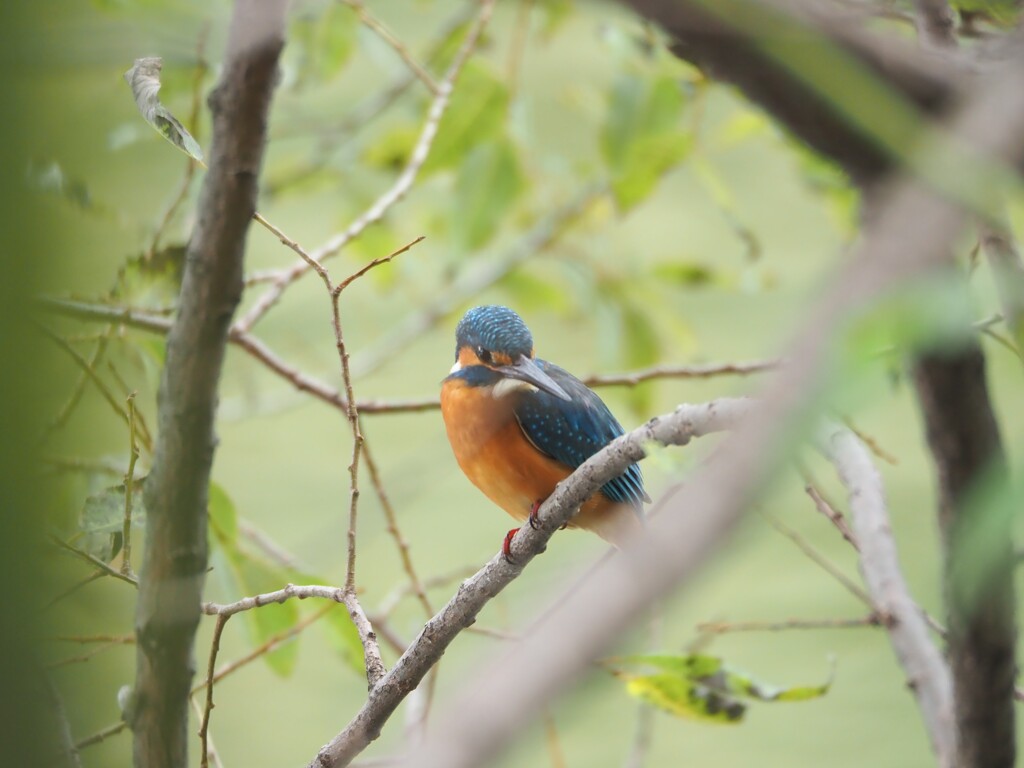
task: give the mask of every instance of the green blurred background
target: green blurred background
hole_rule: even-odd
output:
[[[477,95],[461,106],[462,137],[385,219],[328,265],[338,277],[422,234],[427,240],[347,290],[341,305],[346,337],[357,370],[425,308],[475,271],[503,261],[544,217],[611,176],[617,195],[601,194],[554,242],[478,293],[456,297],[439,321],[354,383],[359,398],[432,398],[451,364],[454,325],[463,310],[478,303],[503,303],[520,310],[535,334],[538,354],[580,375],[624,371],[649,365],[758,359],[778,355],[854,237],[855,198],[836,173],[798,147],[728,88],[712,85],[662,51],[656,35],[613,4],[540,1],[499,4],[485,41],[460,83]],[[7,213],[26,242],[7,245],[32,272],[5,283],[22,299],[38,292],[159,309],[173,296],[165,274],[139,261],[181,183],[186,160],[141,120],[121,75],[139,55],[164,57],[163,102],[184,121],[190,113],[199,39],[206,37],[203,95],[215,81],[230,4],[179,0],[63,1],[26,7],[5,55],[16,69],[19,104],[8,127]],[[400,59],[342,5],[301,1],[294,8],[282,82],[274,101],[261,213],[310,249],[343,228],[393,182],[421,123],[429,95],[415,82],[380,116],[350,134],[338,127],[406,71]],[[930,764],[930,750],[913,701],[881,629],[733,633],[713,639],[707,650],[780,686],[819,683],[828,676],[830,653],[837,659],[834,687],[825,698],[801,704],[754,704],[741,726],[716,726],[658,716],[649,764],[902,766]],[[294,558],[297,570],[335,584],[343,580],[351,437],[343,414],[301,393],[233,347],[223,381],[214,478],[245,525],[260,531]],[[859,617],[867,609],[757,514],[781,518],[850,575],[856,575],[855,555],[807,499],[797,470],[787,471],[700,576],[666,605],[661,648],[679,652],[696,640],[698,622]],[[211,731],[225,766],[301,765],[348,721],[365,697],[365,683],[339,655],[331,634],[314,625],[278,657],[278,671],[260,660],[218,684]],[[421,578],[472,570],[495,553],[509,521],[463,478],[449,452],[439,413],[365,416],[365,429]],[[906,577],[922,606],[941,616],[934,494],[918,416],[895,355],[882,354],[835,387],[833,404],[899,461],[880,462]],[[132,587],[108,578],[91,583],[43,611],[38,646],[62,694],[76,740],[118,721],[117,690],[133,680],[134,646],[118,645],[88,659],[64,664],[89,648],[52,637],[129,633],[134,609]],[[124,427],[91,385],[65,427],[47,434],[41,460],[18,474],[51,530],[68,539],[78,526],[85,498],[121,481],[94,468],[104,461],[124,472],[128,438]],[[598,671],[549,709],[568,766],[621,765],[633,739],[636,706],[612,677]],[[315,277],[293,287],[254,331],[293,366],[339,387],[327,296]],[[568,531],[480,616],[483,628],[517,632],[606,549],[598,538]],[[757,391],[756,379],[668,380],[600,392],[627,428],[674,405]],[[378,502],[364,477],[360,511],[358,578],[363,603],[372,609],[406,582]],[[80,371],[35,330],[9,325],[3,336],[29,340],[45,365],[7,406],[36,420],[26,431],[37,435],[72,392]],[[158,337],[129,330],[110,339],[98,371],[115,390],[137,389],[139,408],[152,426],[161,348]],[[369,6],[415,54],[424,57],[467,6],[446,0],[386,0]],[[1021,467],[1024,431],[1020,359],[986,338],[992,390],[1011,462]],[[438,707],[502,641],[464,633],[440,664]],[[46,588],[23,609],[30,613],[90,573],[83,563],[33,547],[17,574],[39,566]],[[643,466],[652,496],[706,454],[712,439],[659,455]],[[250,233],[247,274],[291,265],[294,255],[256,226]],[[627,175],[638,157],[621,158],[642,142],[681,149],[645,183]],[[501,765],[552,765],[538,720]],[[86,766],[130,765],[130,737],[124,732],[82,752]],[[102,326],[40,315],[88,358]],[[244,596],[224,557],[214,554],[208,599],[226,602]],[[983,265],[971,277],[971,309],[979,319],[997,310],[990,275]],[[201,171],[161,240],[165,246],[186,242]],[[255,643],[245,619],[227,624],[220,661],[241,658]],[[397,634],[411,639],[424,617],[413,600],[404,600],[390,621]],[[837,501],[843,499],[829,467],[808,452],[805,463]],[[402,747],[401,711],[368,756]],[[197,645],[198,667],[205,668],[212,622],[204,623]],[[623,641],[622,651],[649,647],[641,627]],[[281,584],[266,567],[253,582],[265,590]],[[56,468],[53,459],[86,461],[89,472]],[[194,131],[201,145],[210,145],[206,111]],[[437,607],[455,590],[451,582],[430,592]],[[1024,200],[1010,209],[1019,233],[1024,225]],[[9,438],[10,468],[26,458]],[[263,289],[247,290],[245,310]]]

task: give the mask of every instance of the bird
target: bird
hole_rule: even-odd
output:
[[[513,309],[498,305],[477,306],[466,312],[456,327],[455,362],[441,386],[441,413],[456,461],[469,480],[499,507],[519,521],[528,520],[533,526],[539,506],[554,490],[557,484],[624,431],[601,398],[567,370],[535,356],[533,337],[525,322]],[[635,462],[585,500],[567,527],[590,530],[619,549],[643,524],[643,503],[650,502],[639,467]],[[511,561],[510,544],[519,527],[507,533],[502,548],[505,559]]]

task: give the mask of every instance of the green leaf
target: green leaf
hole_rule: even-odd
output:
[[[548,40],[552,37],[571,15],[573,8],[572,0],[538,0],[536,6],[542,18],[540,26],[540,35],[543,40]]]
[[[372,168],[399,171],[406,165],[416,143],[419,129],[411,124],[402,124],[384,131],[371,143],[364,148],[362,154],[363,161]]]
[[[125,486],[123,483],[102,490],[87,497],[84,503],[80,520],[80,530],[87,534],[102,533],[100,534],[121,533],[123,529],[125,505]],[[146,514],[143,499],[144,477],[134,479],[132,498],[132,515],[133,525],[143,525]]]
[[[619,675],[626,681],[626,689],[629,694],[675,716],[719,723],[737,723],[742,720],[745,710],[745,705],[700,684],[668,673],[642,676]]]
[[[474,147],[498,135],[504,127],[509,101],[508,88],[488,67],[478,62],[470,62],[464,69],[451,98],[451,102],[440,123],[437,134],[429,155],[422,169],[424,175],[443,169],[457,167]]]
[[[279,590],[290,582],[288,571],[253,554],[220,540],[230,568],[238,598]],[[293,628],[299,620],[299,609],[295,599],[281,603],[275,603],[244,612],[249,635],[253,646],[258,647]],[[293,670],[298,656],[298,644],[293,640],[281,645],[263,656],[269,667],[280,676],[288,676]]]
[[[627,211],[647,197],[653,190],[661,176],[685,157],[690,147],[690,137],[678,127],[682,111],[683,97],[676,79],[668,76],[648,77],[627,73],[619,76],[613,86],[607,117],[601,135],[602,152],[611,172],[612,191],[620,210]]]
[[[163,310],[176,304],[180,290],[187,250],[186,244],[173,244],[165,247],[151,254],[146,254],[129,258],[119,270],[112,296],[133,307],[150,307]]]
[[[525,186],[515,149],[508,140],[496,140],[483,143],[474,148],[460,166],[455,186],[452,233],[455,246],[464,251],[472,251],[487,243],[494,235],[506,214],[516,201]]]
[[[334,649],[341,655],[347,666],[361,676],[365,675],[366,670],[363,646],[358,633],[344,606],[336,604],[325,616],[328,639]]]
[[[619,659],[619,663],[653,667],[662,671],[657,674],[639,676],[617,671],[616,676],[626,681],[628,692],[675,715],[719,722],[738,722],[742,717],[745,707],[733,697],[744,697],[767,702],[782,701],[801,701],[823,696],[830,689],[831,677],[824,684],[812,686],[775,687],[756,681],[749,675],[731,668],[720,658],[703,654],[675,655],[638,655]]]
[[[698,288],[729,282],[713,267],[702,263],[680,259],[676,261],[656,265],[652,270],[654,275],[660,279],[679,286]]]
[[[233,547],[237,541],[237,511],[232,501],[223,488],[216,483],[210,482],[208,493],[208,523],[216,541],[226,548]]]
[[[162,59],[158,57],[143,57],[135,60],[134,65],[125,73],[124,77],[131,90],[137,106],[144,119],[169,141],[198,162],[203,163],[203,154],[199,145],[179,121],[160,103],[159,96]]]

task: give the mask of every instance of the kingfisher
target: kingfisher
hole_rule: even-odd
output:
[[[492,501],[516,519],[533,524],[540,504],[579,466],[624,431],[599,396],[569,372],[552,363],[535,357],[533,336],[520,315],[505,306],[478,306],[466,312],[456,328],[455,362],[442,384],[441,408],[447,434],[457,462],[470,481]],[[642,525],[644,502],[649,502],[639,466],[634,463],[587,499],[567,526],[592,531],[618,548]],[[518,527],[507,533],[502,550],[506,559],[511,560],[509,546]]]

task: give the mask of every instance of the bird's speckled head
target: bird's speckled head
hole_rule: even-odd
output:
[[[497,305],[475,307],[467,312],[458,324],[456,331],[456,359],[459,359],[460,350],[469,350],[485,365],[507,365],[523,356],[532,358],[534,354],[532,334],[520,316],[509,308]]]

